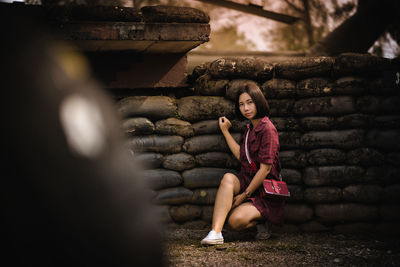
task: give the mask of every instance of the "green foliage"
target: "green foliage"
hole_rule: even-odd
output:
[[[177,119],[181,119],[181,118],[178,112],[176,110],[174,113],[174,117]]]

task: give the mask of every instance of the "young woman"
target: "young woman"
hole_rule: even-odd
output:
[[[250,120],[240,145],[235,141],[229,131],[232,123],[225,117],[219,117],[219,126],[233,155],[241,161],[241,170],[237,176],[231,173],[226,173],[221,180],[214,206],[212,228],[208,235],[200,243],[206,245],[222,244],[224,240],[221,232],[227,217],[229,225],[236,230],[241,230],[257,225],[258,231],[257,238],[266,239],[270,237],[269,222],[280,225],[283,221],[284,201],[267,198],[262,185],[264,179],[279,179],[280,170],[279,153],[279,142],[277,130],[269,119],[269,106],[267,101],[257,85],[249,82],[239,91],[236,103],[237,111],[246,119]],[[246,157],[246,144],[248,153]],[[259,224],[264,220],[265,224]]]

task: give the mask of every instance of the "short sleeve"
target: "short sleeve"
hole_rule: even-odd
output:
[[[270,164],[272,165],[275,158],[279,151],[279,139],[277,131],[275,127],[271,127],[267,124],[265,128],[260,132],[261,136],[260,145],[258,154],[259,162],[262,163],[266,164]]]

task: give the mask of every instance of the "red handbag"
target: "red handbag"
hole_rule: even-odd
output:
[[[290,197],[290,193],[287,186],[286,182],[282,181],[282,177],[280,173],[279,176],[280,181],[279,181],[272,179],[264,179],[263,184],[264,190],[267,195],[267,196],[274,197],[283,198]],[[248,161],[252,169],[258,170],[257,169],[255,162],[251,160],[248,150],[247,143],[248,139],[248,135],[250,131],[249,126],[248,129],[245,140],[245,153]]]
[[[265,179],[263,182],[263,186],[266,194],[269,195],[279,197],[290,197],[290,193],[287,186],[286,182],[282,181],[278,181],[271,179]]]

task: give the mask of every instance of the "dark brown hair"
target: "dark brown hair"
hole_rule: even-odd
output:
[[[251,82],[247,82],[244,86],[239,89],[236,99],[235,108],[236,106],[236,112],[239,118],[243,119],[247,119],[241,114],[239,107],[239,99],[240,95],[244,93],[248,93],[255,104],[257,113],[256,114],[255,119],[259,118],[263,118],[265,116],[269,116],[270,110],[269,104],[268,103],[265,97],[256,83]]]

